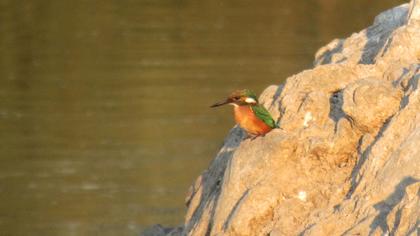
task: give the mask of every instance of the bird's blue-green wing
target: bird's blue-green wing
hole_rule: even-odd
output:
[[[266,124],[270,127],[273,128],[278,128],[278,126],[270,114],[262,105],[258,104],[251,107],[255,115]]]

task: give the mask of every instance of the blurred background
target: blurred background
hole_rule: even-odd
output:
[[[310,67],[316,50],[336,37],[345,37],[368,26],[381,11],[405,2],[401,0],[266,0],[260,1],[238,0],[140,0],[74,1],[54,0],[0,0],[0,235],[136,235],[147,226],[159,223],[169,227],[181,224],[185,213],[184,198],[189,186],[208,165],[217,152],[233,123],[231,108],[210,109],[209,105],[225,96],[234,89],[249,88],[259,93],[269,85],[282,83],[288,76]]]

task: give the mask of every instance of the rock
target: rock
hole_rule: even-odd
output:
[[[226,139],[224,145],[209,167],[194,183],[187,198],[188,209],[182,234],[187,235],[413,235],[419,234],[420,202],[420,91],[419,85],[420,71],[420,0],[412,0],[410,4],[405,4],[384,12],[377,16],[372,26],[345,39],[337,39],[319,50],[316,55],[313,69],[304,71],[287,79],[283,85],[268,87],[259,99],[279,121],[281,127],[256,140],[244,139],[245,133],[238,127],[233,128]]]
[[[387,49],[387,43],[391,43],[390,37],[394,30],[402,26],[407,22],[407,16],[409,8],[407,3],[384,12],[377,16],[374,21],[373,25],[362,31],[354,34],[345,40],[339,39],[334,40],[326,46],[317,51],[314,64],[318,65],[334,63],[349,64],[373,64],[376,60],[376,58],[383,56],[379,52]]]
[[[168,228],[162,226],[158,224],[157,225],[153,225],[153,226],[143,231],[140,235],[143,236],[179,236],[183,235],[183,229],[182,227]]]
[[[387,119],[397,112],[399,108],[402,95],[402,91],[393,87],[391,83],[382,81],[377,79],[362,79],[348,85],[343,91],[344,101],[346,101],[343,105],[343,109],[344,113],[351,117],[357,128],[364,133],[377,131],[384,123]]]

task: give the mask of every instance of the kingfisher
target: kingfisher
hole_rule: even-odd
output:
[[[279,128],[279,127],[270,114],[264,107],[263,105],[259,104],[256,94],[252,91],[248,89],[244,89],[240,90],[237,90],[231,93],[226,100],[214,104],[210,107],[218,107],[227,104],[234,105],[234,117],[237,124],[248,133],[248,135],[254,139],[260,136],[263,136],[270,131],[275,128]]]

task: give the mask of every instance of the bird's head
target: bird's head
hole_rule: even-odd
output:
[[[226,104],[230,104],[235,106],[239,106],[252,105],[258,104],[258,100],[255,93],[252,91],[248,89],[243,89],[241,90],[237,90],[231,93],[227,99],[223,101],[215,103],[210,107],[216,107],[221,106]]]

